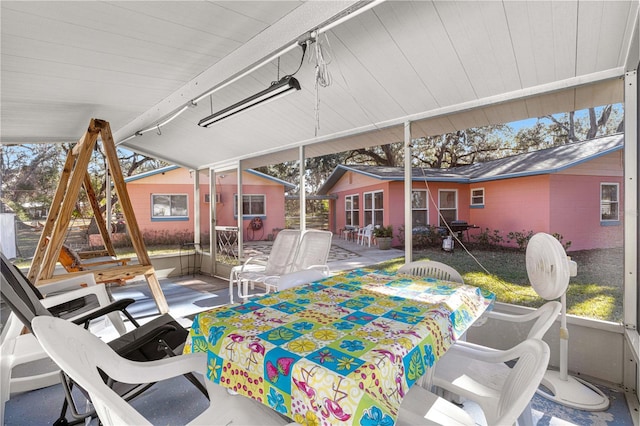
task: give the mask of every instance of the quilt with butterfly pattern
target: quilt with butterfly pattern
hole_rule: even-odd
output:
[[[408,390],[446,351],[484,311],[492,307],[496,295],[472,286],[401,274],[356,270],[302,286],[261,296],[243,304],[228,305],[198,314],[195,318],[185,348],[185,353],[205,351],[208,355],[208,378],[214,382],[260,402],[301,424],[394,425],[403,396]]]

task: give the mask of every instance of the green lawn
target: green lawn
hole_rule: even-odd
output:
[[[435,248],[414,252],[414,260],[427,259],[443,262],[453,267],[461,273],[466,283],[495,292],[498,301],[533,307],[538,307],[546,302],[533,291],[529,284],[525,264],[525,253],[511,250],[472,250],[472,254],[487,271],[485,271],[469,254],[458,248],[452,254]],[[608,250],[593,250],[569,253],[578,265],[578,276],[571,278],[567,298],[567,312],[574,315],[621,323],[623,318],[622,305],[623,299],[623,264],[622,249],[610,249]],[[376,269],[397,270],[405,261],[402,259],[374,265]]]
[[[466,283],[484,288],[495,293],[498,301],[533,307],[541,306],[545,301],[537,296],[529,284],[525,264],[525,253],[513,250],[482,250],[476,249],[470,250],[478,262],[458,247],[453,253],[441,251],[438,247],[414,252],[414,260],[427,259],[439,261],[452,266],[462,274]],[[571,279],[567,297],[567,313],[575,315],[620,323],[623,319],[623,253],[621,249],[602,249],[568,253],[578,263],[578,276]],[[177,253],[176,245],[147,246],[149,256]],[[404,258],[371,266],[376,269],[397,270],[404,262]],[[117,248],[118,257],[136,257],[131,248]],[[30,264],[30,260],[21,260],[17,265],[26,267]],[[37,238],[33,237],[35,246]],[[478,261],[486,270],[479,266]]]

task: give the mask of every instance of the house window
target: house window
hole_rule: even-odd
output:
[[[601,211],[601,221],[606,222],[619,221],[619,183],[600,183],[601,193],[600,201]]]
[[[364,193],[364,225],[372,224],[374,225],[383,225],[383,217],[384,219],[383,210],[383,191],[378,191],[374,192]]]
[[[263,194],[253,194],[249,195],[243,195],[243,217],[252,216],[262,216],[266,215],[266,201],[265,203],[266,196]],[[234,199],[234,214],[236,218],[238,216],[237,207],[237,194],[235,194]]]
[[[412,229],[416,231],[424,230],[429,223],[428,218],[428,194],[426,190],[412,190],[412,199],[411,203],[412,213]]]
[[[152,210],[152,220],[188,220],[188,194],[151,194]]]
[[[345,222],[346,226],[352,226],[356,227],[359,226],[359,195],[349,195],[345,197],[345,208],[346,220]]]
[[[439,221],[439,226],[443,226],[447,223],[451,223],[452,221],[457,220],[457,190],[439,190],[439,210],[440,214]]]
[[[474,207],[483,207],[484,205],[484,188],[476,188],[471,190],[471,206]]]

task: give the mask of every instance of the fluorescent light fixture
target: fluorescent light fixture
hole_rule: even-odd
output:
[[[298,80],[291,76],[286,76],[274,83],[266,89],[254,95],[200,120],[198,126],[206,127],[240,112],[246,111],[260,104],[272,101],[293,92],[301,89]]]

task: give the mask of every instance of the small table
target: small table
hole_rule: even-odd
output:
[[[260,402],[300,423],[340,424],[360,424],[375,419],[395,423],[403,396],[433,365],[484,311],[492,307],[496,295],[472,286],[401,274],[357,270],[306,285],[268,294],[241,305],[229,305],[199,314],[195,317],[184,352],[205,352],[209,355],[207,377],[214,382]]]

